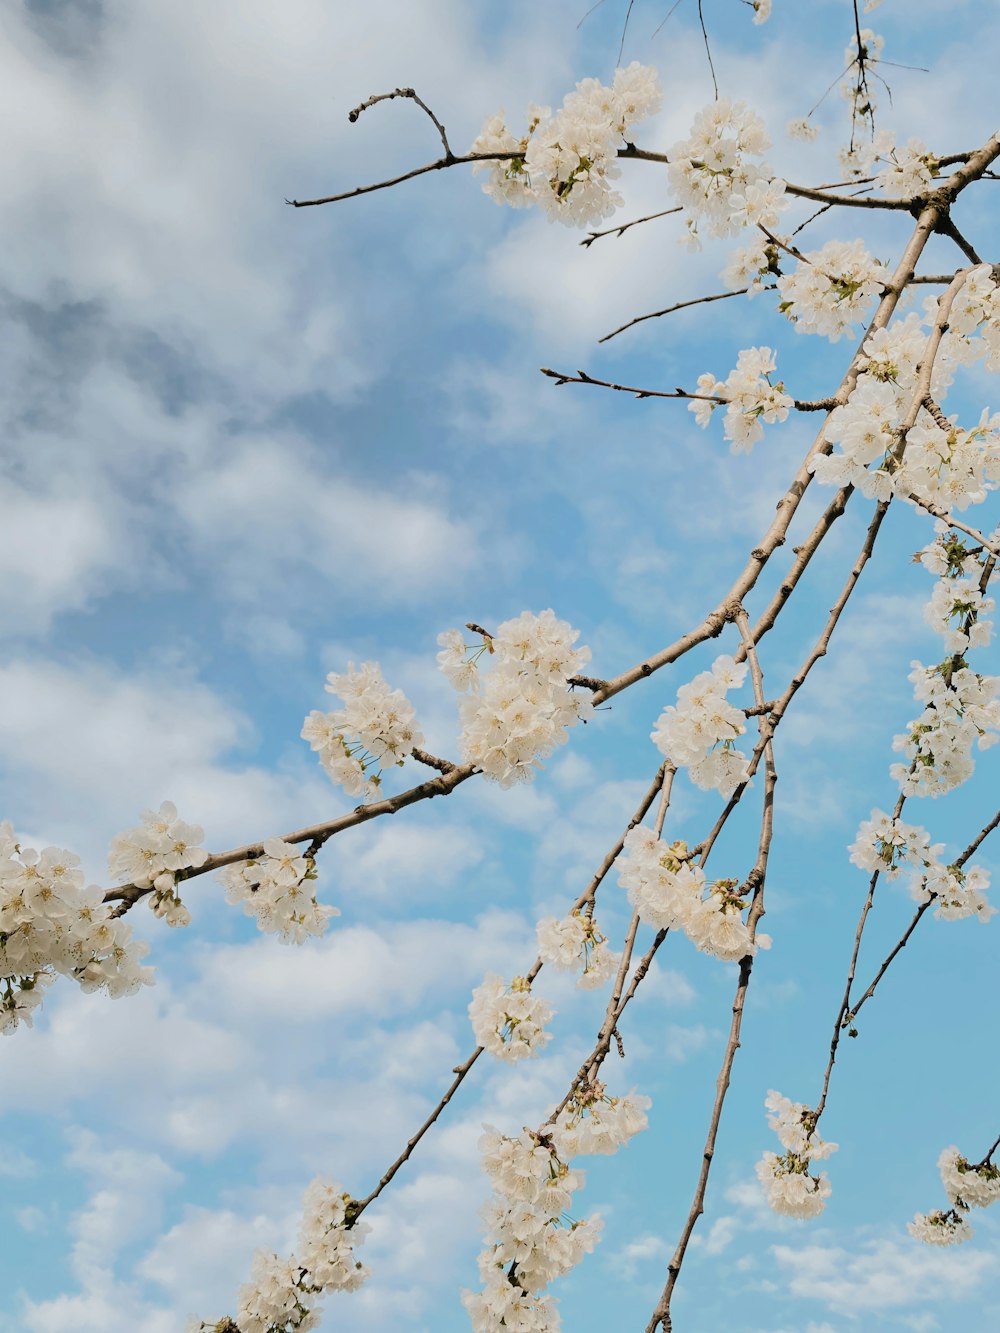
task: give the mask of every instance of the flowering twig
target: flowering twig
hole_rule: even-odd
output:
[[[672,1327],[670,1308],[672,1296],[693,1231],[704,1210],[704,1200],[714,1155],[718,1132],[736,1053],[739,1048],[745,1002],[753,967],[753,954],[749,953],[739,962],[739,976],[732,1004],[732,1014],[728,1038],[716,1083],[716,1092],[692,1203],[669,1265],[666,1284],[644,1333],[654,1333],[658,1327],[669,1333]],[[773,811],[776,777],[771,741],[769,737],[765,743],[766,771],[757,859],[744,885],[753,893],[747,922],[751,941],[755,938],[757,925],[764,912],[764,888],[769,851],[773,835]],[[741,607],[735,617],[749,662],[757,706],[763,705],[763,679],[745,610]],[[759,724],[762,741],[769,721],[762,715]]]
[[[420,1127],[408,1141],[403,1151],[385,1171],[374,1189],[357,1204],[356,1217],[377,1198],[407,1161],[421,1140],[437,1120],[485,1049],[478,1045],[461,1063],[453,1068],[455,1078]],[[657,795],[663,792],[668,768],[666,764],[662,764],[622,835],[608,852],[586,888],[570,910],[577,910],[593,905],[597,890],[623,849],[626,834],[643,820]],[[528,982],[533,982],[544,966],[541,958],[537,957],[525,976]]]

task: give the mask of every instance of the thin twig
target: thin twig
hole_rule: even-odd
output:
[[[719,90],[711,51],[709,38],[703,12],[703,0],[698,0],[698,15],[712,81],[714,93],[714,100],[719,101]]]
[[[559,372],[550,368],[540,368],[540,373],[555,380],[557,387],[569,384],[580,384],[604,388],[633,395],[638,400],[650,398],[707,401],[724,405],[730,401],[718,395],[694,393],[678,387],[671,391],[664,391],[623,385],[597,378],[582,370],[578,370],[575,375],[568,372]],[[794,400],[793,405],[796,410],[808,411],[827,410],[838,404],[835,398],[813,401]],[[696,301],[683,304],[696,304]]]
[[[674,215],[683,211],[681,205],[650,214],[604,230],[592,231],[579,242],[580,246],[588,249],[596,240],[613,235],[620,237],[627,231],[636,226],[663,217]]]
[[[863,1006],[874,994],[877,987],[891,964],[907,943],[921,918],[934,903],[934,898],[930,897],[919,905],[912,918],[901,936],[880,965],[872,980],[858,1001],[850,1006],[849,1010],[845,1011],[843,1021],[844,1025],[852,1023]],[[994,816],[966,847],[953,864],[961,868],[976,851],[988,835],[1000,825],[1000,809]]]
[[[363,112],[381,101],[403,98],[411,100],[425,112],[437,130],[443,146],[446,159],[453,159],[454,155],[451,149],[444,126],[432,110],[418,95],[412,87],[397,88],[389,92],[375,95],[367,99],[348,113],[348,119],[353,125]]]
[[[750,288],[745,288],[734,291],[729,291],[691,299],[676,303],[663,309],[636,316],[614,330],[598,339],[598,343],[605,343],[633,326],[648,320],[661,317],[682,309],[701,304],[705,304],[746,294]]]
[[[357,1202],[354,1212],[355,1219],[374,1201],[412,1154],[420,1141],[437,1120],[485,1048],[477,1046],[462,1063],[454,1067],[455,1078],[421,1126],[408,1141],[404,1150],[387,1169],[374,1189],[363,1199]],[[623,849],[626,833],[642,821],[656,797],[664,789],[664,780],[668,770],[664,763],[658,770],[653,782],[637,808],[625,831],[604,859],[591,881],[570,910],[579,910],[592,905],[599,885]],[[537,957],[525,976],[531,983],[543,968],[543,962]]]
[[[740,1045],[744,1008],[753,966],[753,953],[749,953],[740,961],[738,981],[733,999],[730,1029],[716,1084],[716,1092],[692,1203],[669,1265],[665,1286],[646,1329],[646,1333],[654,1333],[658,1327],[669,1333],[672,1327],[670,1308],[672,1296],[697,1220],[704,1213],[704,1202],[723,1109],[730,1083],[733,1064]],[[751,940],[755,940],[757,926],[764,913],[764,889],[769,852],[773,833],[774,790],[777,778],[770,738],[765,741],[766,773],[757,859],[745,885],[753,891],[747,923]],[[736,618],[751,666],[755,697],[759,706],[764,702],[762,677],[745,611],[740,606]],[[769,722],[761,716],[760,727],[762,741]]]

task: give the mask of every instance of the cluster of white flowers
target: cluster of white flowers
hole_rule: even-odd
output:
[[[772,9],[772,0],[750,0],[751,6],[754,12],[753,23],[756,25],[760,25],[766,22],[770,18]]]
[[[575,693],[567,682],[591,659],[588,647],[573,648],[580,633],[548,609],[537,615],[527,612],[502,624],[493,636],[487,636],[485,646],[493,665],[489,673],[481,673],[478,663],[484,645],[475,647],[471,660],[465,660],[466,646],[459,630],[448,630],[438,638],[443,650],[438,656],[439,665],[456,687],[471,692],[460,703],[462,730],[460,741],[462,761],[474,765],[505,788],[518,781],[530,781],[544,758],[567,739],[567,729],[593,714],[589,696]]]
[[[276,837],[263,841],[263,855],[225,867],[220,874],[228,903],[243,903],[246,914],[254,916],[261,931],[278,935],[285,942],[301,943],[310,935],[317,936],[323,934],[330,918],[339,914],[339,908],[318,904],[312,884],[316,878],[314,858],[302,855],[295,846]]]
[[[461,1295],[476,1333],[558,1333],[561,1323],[553,1299],[542,1290],[552,1281],[566,1274],[599,1240],[602,1224],[599,1216],[576,1222],[570,1218],[573,1196],[584,1183],[584,1173],[569,1166],[571,1157],[613,1153],[648,1125],[649,1098],[633,1093],[620,1097],[608,1097],[604,1085],[595,1079],[578,1088],[557,1117],[536,1133],[526,1129],[514,1139],[488,1126],[479,1146],[494,1192],[482,1215],[487,1226],[486,1247],[477,1261],[484,1289]]]
[[[108,863],[111,876],[140,888],[153,888],[149,901],[154,914],[166,920],[169,926],[180,927],[190,924],[190,913],[181,901],[176,890],[178,872],[202,866],[207,858],[207,851],[198,845],[204,837],[202,828],[179,820],[173,803],[165,800],[157,811],[146,810],[141,813],[141,824],[114,837],[108,854]]]
[[[765,236],[761,234],[747,244],[732,251],[727,265],[720,275],[727,289],[737,292],[747,287],[748,300],[765,289],[766,285],[773,285],[773,280],[778,271],[778,248]]]
[[[634,124],[658,111],[663,95],[654,69],[635,63],[616,71],[610,88],[591,78],[580,81],[554,117],[548,108],[529,106],[527,133],[519,139],[508,129],[502,111],[490,119],[471,147],[471,153],[508,153],[513,155],[496,163],[477,163],[473,171],[487,173],[484,191],[498,202],[522,206],[536,202],[553,218],[570,225],[582,225],[608,217],[623,201],[610,183],[619,177],[618,153],[628,140]]]
[[[797,332],[822,334],[835,343],[845,334],[853,335],[855,322],[863,318],[872,300],[880,294],[890,276],[889,269],[867,252],[861,240],[850,242],[830,241],[819,250],[805,254],[790,273],[779,277],[776,282],[782,298],[779,308],[795,326]]]
[[[967,665],[965,653],[989,643],[993,624],[982,616],[994,609],[995,602],[981,588],[984,566],[981,558],[939,521],[935,539],[918,555],[922,564],[939,578],[924,611],[925,620],[942,635],[947,658],[934,667],[915,662],[910,676],[917,699],[925,705],[921,715],[908,723],[906,732],[894,738],[894,749],[903,753],[910,762],[893,765],[891,771],[905,793],[936,795],[951,790],[969,778],[974,769],[973,748],[986,749],[1000,738],[1000,677],[978,674]]]
[[[791,120],[786,123],[785,132],[789,137],[806,142],[814,141],[820,133],[820,127],[807,116]]]
[[[775,352],[769,347],[752,347],[739,351],[737,364],[725,381],[717,381],[712,373],[701,374],[697,382],[699,394],[723,398],[726,403],[724,434],[732,443],[732,452],[750,452],[754,443],[763,437],[763,423],[783,422],[795,401],[783,392],[783,383],[771,384],[770,375],[776,368]],[[689,404],[699,426],[706,427],[713,412],[720,404],[704,397]]]
[[[531,983],[524,977],[515,976],[508,986],[498,974],[488,973],[480,986],[474,989],[468,1012],[478,1044],[500,1058],[511,1061],[538,1055],[551,1038],[551,1034],[545,1031],[545,1025],[553,1017],[553,1011],[547,1002],[531,994]]]
[[[927,332],[920,314],[911,310],[905,316],[870,334],[865,340],[859,360],[859,368],[863,376],[895,387],[898,391],[897,402],[900,413],[904,410],[910,394],[916,386],[920,366],[927,344]],[[942,394],[951,379],[951,360],[940,348],[935,361],[931,385],[934,394]],[[934,301],[935,311],[927,311],[931,318],[937,309]],[[864,381],[859,377],[859,385]]]
[[[742,102],[733,102],[723,97],[701,111],[694,120],[689,138],[672,146],[668,170],[671,188],[685,213],[690,243],[698,249],[700,228],[712,236],[726,237],[748,226],[762,225],[773,230],[786,203],[784,180],[775,178],[766,163],[756,161],[771,145],[763,121]]]
[[[666,706],[650,736],[664,756],[673,764],[686,767],[692,780],[703,790],[715,789],[728,798],[747,777],[747,757],[733,746],[733,740],[745,732],[745,714],[726,699],[727,691],[742,686],[747,670],[747,663],[737,665],[730,655],[719,655],[708,672],[703,672],[679,689],[676,706]]]
[[[537,927],[539,958],[559,970],[572,971],[583,968],[576,985],[589,990],[600,986],[616,973],[620,956],[611,949],[591,916],[578,910],[573,910],[569,915],[561,919],[550,917],[539,920]]]
[[[843,164],[850,175],[873,176],[875,188],[894,198],[908,198],[924,194],[933,184],[939,168],[939,161],[918,138],[911,138],[905,146],[897,143],[895,132],[889,130],[879,130],[869,138],[856,137],[853,149],[843,155]]]
[[[998,910],[989,904],[985,896],[985,890],[989,885],[989,873],[981,867],[973,866],[967,870],[960,866],[940,864],[929,868],[924,880],[911,880],[911,895],[919,902],[934,900],[936,904],[934,915],[942,920],[956,920],[975,917],[985,924]]]
[[[664,843],[652,830],[640,825],[628,832],[624,840],[623,854],[618,861],[619,884],[628,891],[628,899],[643,921],[657,929],[682,929],[694,906],[704,896],[705,872],[690,860],[687,846],[685,842]]]
[[[132,993],[152,981],[152,969],[140,964],[149,947],[131,938],[131,926],[113,917],[103,900],[103,890],[96,886],[85,887],[78,856],[51,846],[38,851],[20,844],[7,820],[0,824],[0,1033],[12,1033],[21,1022],[31,1027],[33,1012],[57,972],[76,981],[85,992],[104,988],[113,998]]]
[[[936,864],[945,845],[939,843],[931,847],[929,834],[921,827],[907,824],[878,809],[873,809],[869,820],[862,822],[855,841],[850,848],[852,863],[869,872],[879,871],[885,878],[896,878],[905,866],[923,876],[929,866]]]
[[[808,466],[822,484],[839,486],[853,485],[870,497],[885,490],[892,492],[892,475],[885,467],[899,442],[897,427],[898,413],[898,394],[893,385],[868,374],[860,376],[847,403],[834,409],[827,421],[825,435],[829,444],[839,447],[839,452],[814,455]]]
[[[858,486],[866,496],[883,500],[894,496],[952,510],[978,503],[1000,484],[1000,415],[983,411],[978,425],[968,430],[922,407],[914,425],[907,430],[904,450],[901,426],[917,386],[917,371],[926,348],[927,333],[918,314],[913,313],[872,335],[864,343],[860,377],[847,403],[834,410],[827,422],[826,438],[838,451],[815,457],[810,464],[818,480],[826,484]],[[940,400],[951,382],[955,365],[977,359],[986,347],[984,330],[972,316],[961,318],[956,329],[949,327],[936,355],[931,380],[932,393]],[[925,305],[925,322],[932,325],[938,316],[936,298]]]
[[[1000,288],[994,278],[994,271],[991,265],[985,264],[972,269],[953,303],[949,317],[949,339],[960,340],[973,348],[970,356],[983,355],[986,369],[993,371],[1000,370]]]
[[[891,490],[904,498],[912,495],[922,501],[945,509],[962,511],[972,504],[981,503],[1000,483],[1000,413],[991,413],[985,408],[977,425],[970,429],[957,427],[953,418],[948,418],[949,426],[947,430],[923,411],[915,426],[907,432],[905,454],[889,484],[870,492],[886,499]]]
[[[947,920],[956,920],[974,916],[985,924],[996,911],[986,900],[984,892],[990,882],[988,872],[980,866],[964,867],[942,861],[943,844],[931,845],[929,833],[921,827],[907,824],[875,808],[871,813],[871,818],[861,824],[855,843],[851,845],[851,861],[862,869],[871,872],[878,871],[887,878],[896,878],[904,869],[910,873],[910,895],[918,902],[936,902],[935,916]]]
[[[814,1177],[809,1171],[811,1161],[824,1159],[837,1150],[837,1144],[825,1142],[816,1134],[816,1114],[803,1104],[793,1102],[772,1090],[765,1100],[769,1125],[776,1133],[785,1151],[781,1156],[767,1150],[755,1167],[757,1175],[765,1189],[769,1205],[775,1211],[792,1217],[811,1218],[821,1213],[832,1190],[826,1172]]]
[[[604,1084],[595,1079],[578,1087],[552,1126],[552,1138],[562,1157],[613,1154],[636,1134],[647,1128],[648,1120],[646,1113],[651,1105],[651,1098],[634,1092],[621,1096],[608,1096]]]
[[[992,633],[992,622],[983,616],[995,608],[995,601],[980,590],[978,577],[954,578],[945,577],[936,582],[931,598],[924,608],[924,618],[931,628],[943,636],[945,652],[963,656],[968,649],[988,646]]]
[[[643,921],[657,929],[681,929],[700,951],[726,961],[737,961],[770,945],[770,938],[760,933],[753,940],[742,915],[747,903],[738,894],[735,880],[720,880],[707,886],[704,870],[690,862],[687,846],[683,841],[665,845],[649,828],[638,826],[627,834],[624,845],[624,855],[619,861],[619,882],[628,892],[628,899]]]
[[[972,1165],[952,1146],[942,1151],[937,1163],[943,1186],[951,1204],[948,1210],[937,1210],[927,1214],[917,1213],[908,1227],[910,1234],[926,1243],[940,1245],[960,1244],[972,1237],[973,1231],[965,1215],[972,1207],[986,1207],[1000,1200],[1000,1170],[989,1160]]]
[[[918,138],[911,137],[905,146],[897,144],[891,131],[881,131],[876,135],[872,146],[875,150],[874,162],[881,163],[881,168],[874,179],[877,187],[890,197],[907,198],[925,193],[933,184],[938,168],[938,160]]]
[[[958,1147],[952,1146],[942,1151],[938,1161],[938,1166],[944,1188],[951,1202],[966,1207],[986,1207],[1000,1200],[1000,1169],[991,1163],[970,1164],[959,1152]]]
[[[484,1167],[495,1190],[482,1215],[487,1226],[486,1247],[477,1261],[484,1288],[479,1292],[464,1291],[461,1296],[476,1333],[497,1333],[500,1329],[518,1333],[555,1333],[562,1326],[552,1298],[542,1291],[550,1281],[565,1274],[597,1245],[602,1223],[597,1216],[581,1222],[567,1221],[574,1194],[584,1183],[583,1173],[568,1167],[551,1138],[525,1130],[518,1138],[509,1138],[489,1127],[480,1142]]]
[[[366,662],[357,671],[351,662],[345,674],[328,674],[325,690],[343,699],[345,708],[326,713],[314,709],[305,719],[301,735],[318,755],[321,763],[332,780],[342,786],[348,794],[369,798],[378,793],[383,769],[392,765],[401,765],[414,748],[423,746],[423,736],[415,717],[415,711],[400,689],[390,690],[377,663]]]
[[[916,1213],[912,1221],[907,1224],[907,1230],[913,1237],[928,1244],[943,1246],[959,1243],[969,1240],[974,1233],[966,1218],[955,1209],[945,1210],[935,1210],[927,1214]]]
[[[935,666],[926,666],[916,661],[908,678],[913,683],[916,700],[924,705],[924,712],[907,724],[907,731],[894,737],[893,748],[904,755],[907,762],[892,765],[890,773],[906,795],[938,795],[952,790],[966,781],[974,771],[973,748],[986,749],[1000,739],[1000,676],[980,675],[966,666],[955,669],[953,658]]]
[[[303,1218],[299,1232],[297,1253],[286,1258],[259,1249],[254,1255],[250,1281],[239,1290],[236,1324],[242,1333],[302,1333],[318,1327],[321,1316],[317,1300],[327,1291],[357,1289],[369,1275],[369,1269],[354,1258],[353,1245],[360,1243],[371,1230],[364,1222],[355,1220],[353,1200],[339,1185],[316,1178],[308,1185],[303,1202]],[[226,1319],[211,1322],[195,1319],[188,1324],[186,1333],[222,1333],[234,1325]]]

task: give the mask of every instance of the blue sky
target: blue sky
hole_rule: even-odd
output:
[[[0,257],[4,515],[0,544],[2,809],[29,843],[73,848],[101,883],[110,837],[168,798],[217,851],[348,810],[297,735],[329,672],[373,657],[414,702],[432,750],[455,754],[455,701],[433,662],[440,630],[553,607],[593,649],[595,673],[612,676],[696,624],[729,585],[811,438],[809,419],[771,428],[751,456],[730,454],[715,423],[703,434],[682,406],[550,384],[540,365],[667,387],[730,371],[740,347],[769,343],[797,397],[831,393],[853,348],[794,336],[763,295],[650,322],[600,348],[595,340],[633,315],[719,287],[726,243],[689,255],[671,218],[581,250],[573,231],[496,207],[461,169],[335,208],[293,211],[283,201],[345,189],[431,158],[434,130],[412,106],[380,105],[351,127],[345,112],[372,92],[412,83],[464,146],[501,104],[516,123],[529,100],[556,104],[580,77],[613,73],[625,5],[569,5],[228,0],[199,7],[38,1],[0,12],[0,66],[9,189]],[[484,973],[528,966],[537,917],[566,909],[629,817],[660,760],[647,736],[662,707],[732,636],[615,699],[527,788],[505,793],[482,783],[333,840],[320,860],[320,896],[342,909],[325,938],[296,950],[257,935],[209,877],[190,888],[191,929],[172,933],[141,907],[133,928],[151,943],[157,986],[117,1003],[56,984],[34,1028],[2,1043],[5,1129],[0,1165],[9,1206],[0,1325],[40,1333],[172,1333],[188,1315],[230,1311],[256,1245],[290,1247],[302,1188],[317,1171],[366,1194],[474,1045],[464,1007]],[[924,920],[837,1067],[824,1133],[842,1145],[828,1165],[834,1193],[821,1220],[797,1225],[766,1210],[752,1165],[774,1143],[762,1106],[768,1088],[814,1103],[865,881],[844,850],[873,806],[892,807],[891,738],[913,714],[908,664],[937,652],[920,610],[933,585],[909,556],[929,539],[927,524],[894,509],[836,640],[778,734],[779,806],[765,926],[775,946],[759,959],[704,1217],[675,1298],[678,1331],[761,1333],[985,1333],[1000,1324],[1000,1235],[988,1213],[962,1251],[934,1252],[905,1235],[912,1213],[940,1206],[937,1155],[950,1142],[975,1157],[995,1138],[996,1076],[989,1042],[996,926]],[[591,1163],[580,1209],[604,1214],[603,1243],[558,1291],[567,1330],[644,1327],[690,1201],[736,973],[679,940],[666,946],[623,1031],[627,1056],[614,1081],[652,1096],[651,1128],[615,1159]],[[544,1058],[508,1067],[482,1059],[439,1128],[370,1213],[369,1286],[331,1301],[323,1328],[450,1332],[468,1327],[457,1290],[474,1284],[482,1184],[475,1145],[484,1120],[516,1132],[560,1097],[601,1017],[602,1000],[542,974],[558,1017]],[[721,91],[751,101],[772,129],[774,167],[796,180],[833,180],[845,109],[834,91],[818,114],[826,132],[809,148],[781,135],[837,75],[853,23],[848,3],[776,4],[772,23],[757,29],[738,0],[706,0]],[[981,96],[1000,60],[1000,33],[990,4],[887,0],[868,20],[887,37],[886,57],[932,71],[894,70],[881,122],[944,153],[979,145],[993,129]],[[666,105],[640,142],[666,150],[713,95],[689,0],[654,39],[664,6],[636,3],[623,55],[659,68]],[[869,505],[856,498],[761,655],[767,678],[783,682],[809,648],[862,540]],[[912,803],[910,818],[958,850],[995,810],[1000,758],[994,749],[953,797]],[[898,251],[907,218],[819,221],[810,242],[859,235],[885,260]],[[904,889],[883,885],[859,973],[870,973],[911,913]],[[626,164],[624,219],[668,206],[661,167]],[[717,803],[680,780],[668,830],[697,842]],[[984,256],[997,255],[994,183],[984,182],[960,213]],[[750,810],[719,845],[717,873],[745,874],[755,837]],[[986,377],[968,375],[949,404],[970,417],[997,397]],[[610,878],[597,912],[612,932],[625,930],[624,894]],[[829,499],[815,487],[797,515],[788,549]],[[761,606],[791,556],[781,555],[749,607]],[[960,262],[936,240],[925,267]]]

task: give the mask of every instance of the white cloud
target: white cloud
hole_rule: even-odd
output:
[[[665,1031],[663,1049],[668,1058],[679,1063],[689,1059],[703,1048],[711,1040],[722,1035],[699,1023],[690,1027],[668,1024]]]
[[[127,534],[114,505],[59,482],[39,493],[0,477],[0,505],[6,517],[0,531],[0,608],[6,636],[46,630],[57,612],[84,609],[96,591],[106,584],[128,545]],[[38,542],[38,533],[45,531],[45,542]]]
[[[237,1288],[248,1279],[251,1259],[255,1248],[276,1246],[284,1226],[259,1214],[248,1217],[229,1209],[214,1210],[199,1206],[187,1205],[181,1219],[160,1235],[136,1265],[137,1274],[156,1284],[168,1298],[183,1299],[184,1312],[199,1312],[205,1317],[232,1308]]]
[[[889,1239],[870,1241],[863,1252],[851,1252],[836,1246],[815,1245],[796,1247],[778,1244],[772,1248],[790,1294],[823,1302],[835,1311],[854,1315],[864,1311],[889,1310],[927,1302],[957,1304],[972,1298],[984,1280],[998,1270],[997,1255],[978,1250],[937,1251],[916,1242],[902,1243]]]
[[[365,829],[363,841],[348,846],[335,880],[367,901],[391,899],[394,903],[419,905],[435,902],[447,896],[457,881],[467,888],[475,881],[475,869],[483,859],[484,851],[481,835],[462,825],[398,823],[383,821]]]
[[[644,1234],[628,1242],[612,1255],[606,1257],[606,1261],[612,1266],[617,1277],[627,1282],[634,1282],[642,1265],[647,1261],[660,1258],[668,1254],[667,1243],[661,1237],[651,1234]]]
[[[451,518],[440,496],[440,485],[414,475],[404,478],[406,493],[363,485],[328,470],[315,451],[289,438],[236,444],[216,466],[202,467],[179,483],[173,502],[191,537],[241,601],[257,602],[262,594],[278,595],[294,569],[313,570],[346,596],[376,596],[380,602],[401,603],[427,584],[445,587],[464,576],[479,560],[478,541],[469,523]]]
[[[239,762],[230,767],[224,760],[256,739],[251,722],[237,709],[184,670],[126,673],[110,665],[84,659],[69,666],[29,658],[0,665],[0,689],[5,699],[18,699],[18,708],[0,711],[0,754],[8,773],[4,809],[22,832],[80,852],[97,876],[111,834],[136,822],[140,809],[173,799],[186,819],[203,824],[210,845],[226,845],[295,828],[331,813],[335,796],[321,773],[287,774]]]
[[[474,924],[426,920],[390,923],[376,931],[369,926],[333,927],[323,939],[292,948],[268,937],[250,945],[214,948],[203,964],[223,1008],[233,1015],[243,1012],[270,989],[295,997],[303,1020],[325,1023],[337,1015],[389,1017],[440,1002],[455,992],[479,983],[487,970],[509,971],[514,966],[525,966],[534,956],[534,934],[520,915],[494,910],[482,914]]]
[[[707,1255],[716,1255],[721,1253],[729,1247],[739,1231],[738,1219],[732,1215],[725,1215],[714,1219],[705,1238],[703,1249]]]

